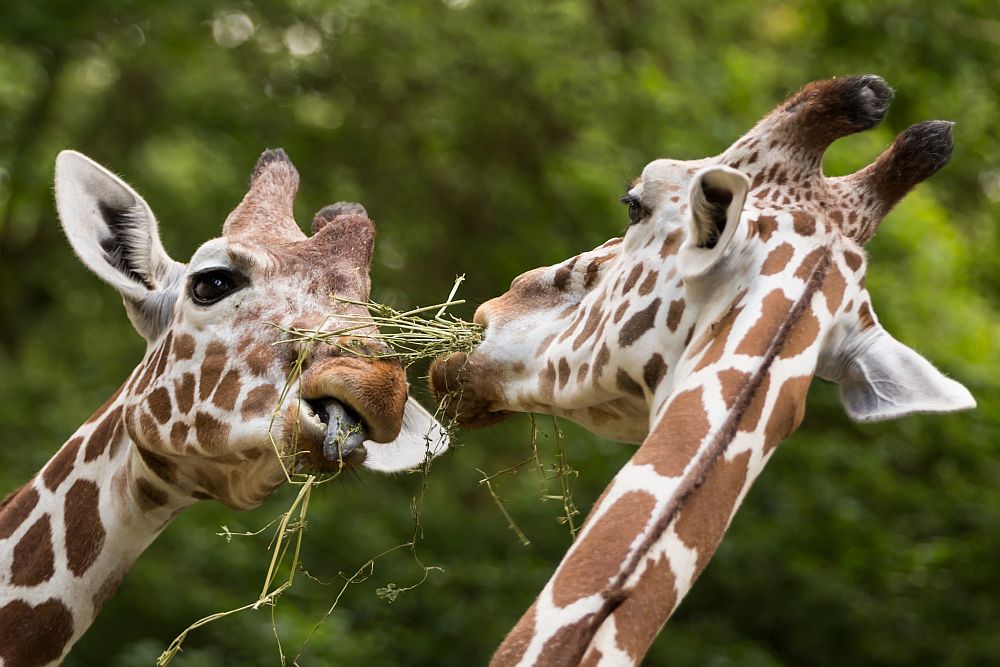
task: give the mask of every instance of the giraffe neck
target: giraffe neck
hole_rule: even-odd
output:
[[[122,419],[124,400],[121,389],[65,443],[39,473],[0,505],[0,656],[7,667],[44,665],[58,662],[86,631],[136,560],[178,512],[194,501],[176,486],[164,484],[130,437]]]
[[[752,367],[728,368],[726,363],[706,367],[709,371],[676,390],[662,404],[653,432],[598,499],[579,536],[545,588],[501,645],[491,663],[495,667],[519,665],[636,665],[715,552],[737,508],[777,447],[800,423],[804,413],[805,397],[818,361],[818,346],[802,344],[809,339],[810,322],[820,311],[809,305],[819,302],[830,259],[829,251],[814,267],[804,292],[778,326],[760,338],[772,342]],[[726,410],[706,411],[706,405],[723,404]],[[721,401],[711,399],[711,391],[721,391]]]

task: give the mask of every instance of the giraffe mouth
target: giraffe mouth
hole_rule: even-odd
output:
[[[323,472],[337,472],[344,469],[357,467],[363,464],[368,454],[364,445],[369,430],[363,419],[350,407],[334,399],[305,400],[300,407],[300,442],[304,445],[301,464],[306,468]]]

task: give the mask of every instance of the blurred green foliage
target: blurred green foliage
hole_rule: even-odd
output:
[[[953,162],[895,210],[871,245],[869,285],[886,328],[970,387],[981,404],[975,412],[859,427],[846,421],[832,385],[816,383],[804,427],[783,448],[748,499],[714,561],[652,650],[649,665],[1000,665],[1000,397],[997,390],[1000,278],[1000,137],[998,131],[1000,13],[994,0],[921,1],[801,0],[780,1],[524,0],[236,0],[225,4],[185,0],[38,0],[3,3],[0,27],[0,490],[27,480],[126,376],[144,353],[113,290],[100,284],[73,256],[58,228],[51,196],[52,162],[59,149],[74,147],[115,169],[142,192],[158,215],[167,249],[181,261],[214,234],[243,193],[255,158],[265,147],[284,146],[302,172],[299,219],[340,198],[363,201],[377,222],[374,298],[403,306],[436,302],[465,271],[466,316],[523,270],[558,261],[620,233],[627,221],[616,200],[624,183],[655,157],[694,158],[720,151],[788,93],[811,79],[876,72],[897,88],[896,101],[881,129],[837,142],[825,162],[828,174],[846,173],[866,164],[907,125],[931,117],[958,121]],[[375,589],[414,582],[422,570],[402,551],[379,561],[368,581],[351,587],[301,659],[300,665],[481,665],[542,586],[570,541],[557,503],[540,501],[538,476],[525,471],[499,480],[499,491],[532,545],[521,547],[478,478],[523,460],[530,437],[526,416],[499,427],[462,434],[463,446],[435,464],[427,492],[420,558],[445,570],[389,605]],[[266,567],[265,539],[217,537],[218,525],[256,530],[288,505],[291,488],[259,510],[239,515],[206,503],[183,514],[148,551],[66,664],[147,665],[191,620],[253,600]],[[321,489],[310,512],[304,561],[310,573],[333,586],[303,580],[279,603],[276,625],[290,652],[332,603],[341,576],[410,536],[418,476],[365,476]],[[233,617],[190,635],[180,666],[279,664],[267,610]],[[570,461],[580,470],[575,499],[584,512],[632,450],[566,425]]]

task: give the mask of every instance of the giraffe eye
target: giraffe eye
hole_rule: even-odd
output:
[[[211,269],[192,276],[189,290],[192,300],[198,305],[211,305],[223,299],[230,294],[245,286],[246,281],[242,276],[226,269]]]
[[[637,197],[630,195],[626,195],[620,199],[621,203],[627,205],[628,209],[628,214],[630,221],[630,225],[634,225],[639,223],[649,215],[649,210],[641,204]]]

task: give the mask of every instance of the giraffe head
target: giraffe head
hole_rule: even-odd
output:
[[[404,370],[396,360],[371,358],[372,344],[344,338],[342,346],[302,347],[278,343],[285,337],[279,328],[293,326],[333,330],[345,324],[337,318],[348,314],[366,316],[363,307],[332,299],[333,295],[364,303],[370,288],[368,270],[376,232],[363,207],[354,203],[328,206],[316,215],[309,238],[295,224],[292,208],[299,174],[282,150],[265,151],[252,173],[249,191],[224,222],[223,235],[202,245],[186,265],[169,258],[160,241],[156,221],[147,203],[121,179],[79,153],[64,151],[56,161],[56,198],[62,225],[71,244],[86,266],[121,293],[128,316],[148,344],[144,360],[98,418],[110,441],[126,432],[146,464],[162,481],[190,498],[213,498],[240,509],[260,504],[286,476],[282,466],[313,472],[327,472],[360,465],[385,472],[418,466],[430,447],[437,451],[445,447],[433,418],[408,396]],[[153,501],[163,493],[152,490],[146,500]],[[337,424],[353,433],[337,435]]]
[[[515,278],[508,292],[481,305],[474,319],[487,327],[484,341],[474,352],[437,359],[430,373],[435,396],[455,395],[447,408],[465,425],[491,424],[514,411],[554,413],[571,419],[606,437],[639,443],[660,422],[670,433],[690,432],[693,443],[719,420],[753,431],[759,420],[772,446],[789,434],[802,418],[806,391],[814,374],[838,382],[847,414],[860,421],[887,419],[915,412],[946,412],[975,406],[966,388],[942,375],[924,358],[896,340],[878,324],[865,283],[866,257],[862,247],[883,217],[914,186],[940,169],[952,151],[951,123],[931,120],[910,127],[871,165],[847,177],[825,178],[821,168],[824,151],[839,137],[874,127],[883,119],[893,92],[878,76],[859,76],[811,83],[785,101],[720,156],[693,161],[657,160],[648,165],[623,198],[630,223],[625,235],[554,266],[535,269]]]

